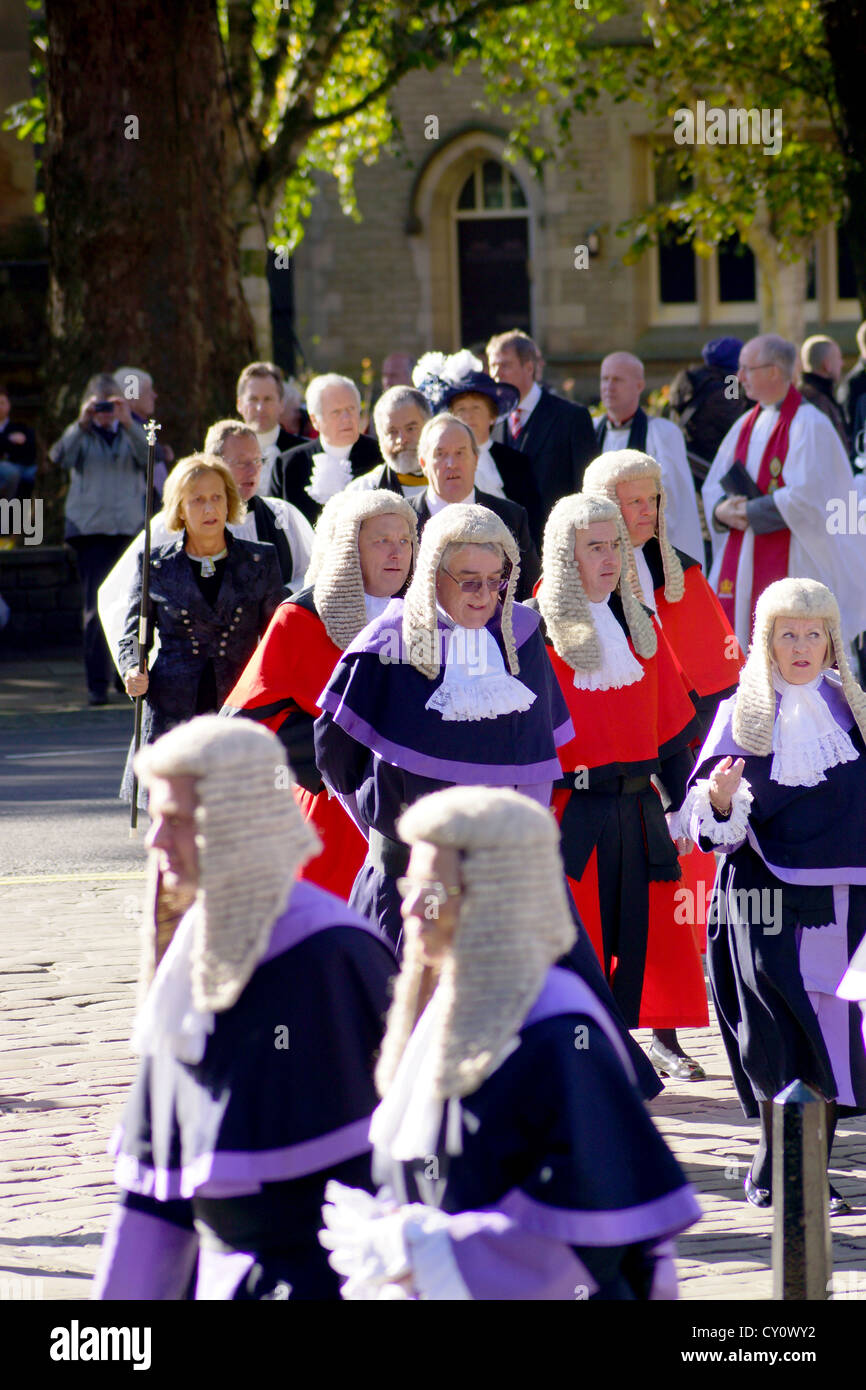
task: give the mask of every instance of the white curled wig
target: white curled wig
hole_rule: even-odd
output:
[[[519,548],[511,532],[502,520],[488,509],[476,504],[453,503],[444,508],[427,522],[421,537],[415,574],[405,596],[403,616],[403,638],[410,664],[430,679],[436,679],[440,670],[441,658],[436,609],[436,585],[438,572],[447,548],[466,545],[497,545],[511,566],[502,612],[502,631],[509,672],[517,676],[519,669],[512,620],[514,597],[520,570]]]
[[[786,578],[770,584],[759,597],[756,607],[752,640],[746,662],[741,672],[732,717],[732,733],[737,742],[746,752],[765,757],[772,752],[776,705],[771,647],[775,620],[779,618],[809,618],[824,622],[828,637],[827,667],[836,664],[843,692],[862,735],[866,738],[866,695],[853,676],[842,636],[838,603],[831,590],[816,580],[804,578]]]
[[[199,882],[193,906],[192,997],[196,1010],[219,1012],[230,1008],[239,998],[266,949],[274,921],[284,911],[297,871],[322,848],[317,835],[304,819],[294,800],[292,778],[280,740],[265,727],[246,719],[204,715],[180,725],[140,751],[135,760],[135,771],[145,785],[153,778],[194,777],[196,784],[196,817]],[[145,932],[155,930],[153,920],[144,923]]]
[[[455,787],[423,797],[401,816],[397,831],[408,845],[422,842],[458,850],[463,891],[457,934],[441,970],[436,991],[441,1006],[433,1046],[437,1056],[434,1085],[438,1099],[469,1095],[500,1064],[542,988],[547,971],[573,944],[577,933],[567,904],[557,825],[551,812],[511,789]],[[416,1021],[424,968],[417,942],[409,940],[397,982],[375,1078],[381,1096],[391,1084]]]
[[[665,584],[664,596],[667,602],[679,602],[684,596],[685,582],[681,563],[667,533],[666,510],[666,497],[660,464],[646,453],[631,448],[603,454],[589,464],[584,472],[583,487],[586,492],[602,493],[618,505],[616,484],[650,477],[656,482],[659,497],[658,510],[658,536],[662,559]],[[642,593],[632,553],[632,559],[628,577],[639,599]]]
[[[313,596],[316,609],[332,642],[341,650],[345,649],[368,622],[365,604],[364,585],[359,555],[359,536],[363,521],[377,516],[393,514],[406,521],[412,545],[413,566],[418,555],[417,515],[403,496],[385,489],[337,494],[342,503],[328,513],[321,546],[313,546],[316,569],[313,585]],[[323,511],[320,526],[330,504],[337,499],[332,497]]]
[[[623,581],[634,561],[628,534],[618,504],[603,495],[580,493],[561,498],[552,510],[544,531],[542,561],[542,584],[538,594],[538,602],[549,636],[558,655],[575,672],[588,673],[599,669],[602,664],[602,649],[575,556],[575,535],[596,522],[615,522],[621,544],[622,570],[619,588],[629,632],[636,652],[642,657],[652,657],[657,649],[657,639],[651,618],[629,583]]]

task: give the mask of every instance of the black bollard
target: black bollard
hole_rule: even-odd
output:
[[[773,1299],[779,1301],[816,1301],[826,1299],[832,1274],[832,1249],[829,1225],[827,1165],[826,1104],[824,1097],[802,1081],[794,1081],[773,1099],[773,1158],[772,1177],[774,1216],[772,1249],[773,1267]]]

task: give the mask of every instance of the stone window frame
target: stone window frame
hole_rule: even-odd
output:
[[[526,208],[507,209],[507,215],[526,215],[528,223],[530,308],[531,335],[537,342],[543,338],[544,325],[541,307],[544,302],[539,234],[544,220],[543,188],[525,160],[504,158],[508,132],[474,123],[453,131],[429,156],[417,173],[411,190],[405,229],[410,241],[420,294],[419,337],[442,351],[456,351],[461,347],[458,275],[456,201],[469,175],[480,161],[489,158],[505,166],[517,181],[526,200]],[[487,216],[502,216],[502,210],[490,211]]]

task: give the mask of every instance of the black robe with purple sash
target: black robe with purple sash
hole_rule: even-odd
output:
[[[746,838],[723,855],[708,912],[708,966],[716,1009],[737,1092],[746,1116],[756,1117],[759,1100],[770,1100],[795,1078],[805,1081],[831,1100],[839,1095],[843,1080],[851,1093],[839,1103],[840,1114],[866,1111],[866,1061],[861,1040],[859,1011],[853,1005],[820,1019],[809,996],[801,965],[802,933],[820,933],[807,944],[812,959],[819,963],[822,949],[830,950],[833,924],[846,930],[845,957],[849,961],[866,932],[866,747],[838,684],[825,678],[820,690],[838,724],[849,734],[859,758],[825,770],[825,780],[814,787],[783,786],[769,777],[773,758],[747,754],[732,738],[733,697],[720,707],[691,779],[708,778],[717,762],[727,756],[745,758],[744,774],[753,795]],[[704,837],[701,848],[714,848]]]
[[[327,785],[342,796],[371,842],[371,849],[354,885],[349,904],[377,923],[392,940],[398,943],[402,924],[395,879],[405,872],[409,849],[397,842],[396,822],[404,809],[425,795],[453,785],[512,787],[548,806],[552,782],[560,774],[556,746],[573,736],[570,719],[547,657],[537,615],[518,603],[514,605],[514,632],[520,669],[518,679],[537,696],[528,710],[480,720],[448,721],[425,705],[444,680],[444,662],[436,679],[429,679],[407,662],[402,637],[403,601],[395,598],[343,653],[319,702],[322,712],[315,725],[316,762]],[[487,626],[505,656],[501,630],[500,608]],[[439,619],[440,634],[447,633],[447,625]]]
[[[368,1126],[377,1099],[371,1074],[381,1037],[395,962],[389,946],[342,901],[310,883],[297,882],[286,910],[275,922],[268,949],[234,1007],[218,1013],[200,1064],[188,1064],[166,1052],[143,1057],[112,1145],[121,1197],[105,1237],[95,1296],[106,1300],[249,1299],[338,1300],[339,1284],[318,1241],[325,1184],[331,1178],[372,1191]]]
[[[447,1104],[436,1152],[408,1161],[396,1161],[377,1148],[374,1157],[374,1178],[391,1188],[400,1204],[419,1202],[453,1216],[446,1229],[451,1255],[466,1296],[485,1301],[641,1300],[676,1297],[671,1239],[699,1219],[701,1208],[644,1107],[623,1039],[588,985],[569,971],[554,966],[521,1027],[518,1045],[476,1090],[461,1100],[460,1152],[447,1152]],[[421,1292],[436,1299],[456,1296],[452,1281],[425,1289]]]

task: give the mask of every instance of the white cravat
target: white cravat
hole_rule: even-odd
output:
[[[773,760],[769,777],[782,786],[815,786],[826,780],[826,769],[857,759],[858,754],[848,734],[838,725],[820,691],[823,673],[810,682],[795,685],[787,682],[774,669],[773,684],[781,699],[773,731]]]
[[[592,691],[623,688],[642,679],[645,673],[642,666],[632,653],[625,633],[605,600],[600,603],[589,602],[589,607],[602,651],[602,661],[600,667],[590,672],[575,671],[573,684],[576,688]]]
[[[196,1065],[203,1057],[209,1035],[213,1032],[215,1024],[214,1012],[198,1012],[192,1003],[192,949],[196,917],[200,910],[196,903],[184,915],[159,965],[141,1010],[135,1021],[132,1038],[132,1049],[142,1055],[172,1054],[184,1062]]]
[[[343,490],[352,480],[352,471],[349,456],[351,445],[347,448],[333,449],[320,440],[324,450],[311,456],[313,467],[310,481],[304,490],[313,500],[322,505],[337,493]]]
[[[499,646],[487,628],[467,628],[459,626],[437,605],[437,610],[449,625],[448,642],[443,681],[426,703],[425,708],[437,711],[446,722],[482,720],[529,709],[536,699],[535,693],[507,672]]]
[[[505,493],[501,476],[490,451],[489,441],[480,447],[475,478],[476,487],[485,493],[504,499]]]

